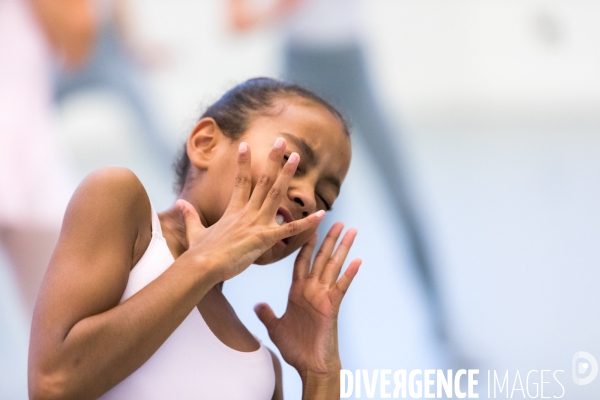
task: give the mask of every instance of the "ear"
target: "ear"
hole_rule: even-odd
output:
[[[193,129],[187,141],[187,152],[190,159],[190,163],[200,169],[207,169],[210,162],[215,153],[218,143],[224,139],[224,136],[214,119],[210,118],[202,118]]]

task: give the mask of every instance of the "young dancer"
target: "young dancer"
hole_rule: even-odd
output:
[[[356,259],[339,275],[357,232],[350,228],[333,251],[344,227],[340,222],[333,225],[312,262],[317,226],[336,199],[350,163],[351,151],[348,129],[338,112],[321,98],[300,87],[261,77],[237,86],[208,108],[192,131],[177,166],[179,198],[173,208],[156,215],[142,185],[132,172],[121,168],[107,168],[89,175],[74,193],[64,218],[62,231],[38,297],[31,334],[29,366],[29,391],[32,399],[208,399],[281,399],[282,395],[280,362],[242,325],[221,291],[223,282],[244,271],[251,264],[267,264],[282,259],[300,248],[294,266],[293,276],[286,313],[278,319],[267,304],[258,305],[255,309],[285,361],[297,369],[303,381],[303,399],[338,399],[340,362],[337,343],[337,319],[340,303],[362,261]]]

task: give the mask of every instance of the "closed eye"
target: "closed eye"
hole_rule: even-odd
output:
[[[331,211],[332,209],[332,207],[321,195],[317,194],[317,197],[322,201],[325,206],[325,211]]]
[[[332,206],[325,200],[323,196],[322,196],[317,193],[315,193],[317,198],[324,204],[325,211],[330,211],[332,210]],[[299,175],[303,174],[301,169],[299,164],[296,170],[295,175]],[[289,154],[285,154],[283,158],[283,163],[285,166],[285,164],[289,158]]]

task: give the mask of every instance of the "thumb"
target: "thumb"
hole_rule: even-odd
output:
[[[269,305],[265,303],[260,303],[255,306],[254,309],[255,312],[260,321],[264,324],[268,331],[272,329],[278,320],[273,311]]]
[[[199,216],[195,208],[187,201],[179,198],[176,202],[176,205],[180,212],[184,222],[185,228],[186,237],[188,240],[188,247],[190,242],[190,236],[196,232],[204,230],[205,228],[202,224]]]

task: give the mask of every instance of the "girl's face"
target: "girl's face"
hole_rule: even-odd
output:
[[[302,98],[294,97],[279,100],[274,114],[269,116],[258,116],[254,118],[241,138],[233,142],[228,140],[214,156],[205,176],[203,193],[210,193],[210,207],[206,199],[202,212],[209,223],[214,223],[222,216],[229,203],[231,196],[237,171],[237,151],[239,143],[243,141],[249,144],[251,150],[252,170],[252,187],[254,187],[265,167],[268,155],[277,137],[283,137],[286,141],[285,161],[293,151],[300,155],[300,161],[296,173],[289,186],[287,196],[283,197],[278,213],[282,215],[286,221],[303,218],[317,211],[330,209],[339,194],[341,184],[346,176],[350,164],[351,152],[350,140],[344,131],[341,122],[324,107],[313,102]],[[285,240],[286,246],[276,245],[263,254],[255,263],[266,264],[280,260],[295,251],[309,240],[316,229],[312,229]]]

